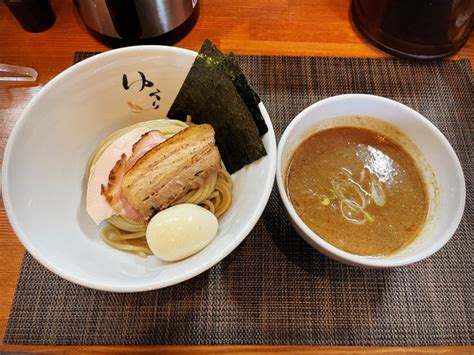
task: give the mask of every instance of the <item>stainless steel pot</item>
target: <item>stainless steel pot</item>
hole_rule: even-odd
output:
[[[199,0],[74,0],[85,25],[94,37],[107,44],[114,47],[128,45],[148,43],[164,43],[173,42],[190,30],[197,18]]]

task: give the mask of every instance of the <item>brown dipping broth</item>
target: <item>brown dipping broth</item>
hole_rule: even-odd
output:
[[[336,247],[353,254],[369,256],[379,256],[391,254],[410,243],[419,233],[426,219],[428,208],[428,199],[425,185],[413,159],[401,146],[391,139],[377,132],[365,128],[351,127],[335,127],[318,132],[308,138],[297,148],[290,161],[287,172],[287,190],[291,201],[297,213],[307,226],[322,238]]]

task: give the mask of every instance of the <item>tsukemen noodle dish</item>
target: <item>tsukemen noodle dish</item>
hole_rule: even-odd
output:
[[[429,203],[427,189],[422,175],[414,159],[399,143],[380,132],[364,127],[338,126],[321,130],[308,137],[296,149],[288,165],[286,176],[286,186],[289,197],[297,213],[306,225],[319,236],[337,248],[356,255],[373,256],[384,256],[396,252],[410,243],[418,236],[427,218]]]
[[[233,183],[231,174],[263,157],[266,153],[261,137],[268,131],[259,108],[260,99],[250,86],[232,54],[224,55],[209,41],[205,41],[190,70],[166,118],[160,118],[135,124],[112,133],[99,144],[93,153],[86,168],[87,192],[86,210],[95,223],[107,222],[100,232],[102,240],[111,247],[145,257],[153,254],[165,261],[177,261],[192,255],[199,251],[212,241],[218,230],[218,220],[231,208]]]

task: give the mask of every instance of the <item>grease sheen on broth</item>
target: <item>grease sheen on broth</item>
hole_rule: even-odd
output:
[[[331,128],[320,131],[307,138],[295,151],[288,166],[286,181],[288,194],[297,213],[308,227],[328,242],[338,248],[354,254],[370,256],[380,256],[393,253],[410,243],[419,233],[426,219],[428,208],[428,201],[426,189],[423,179],[413,159],[398,143],[384,135],[369,129],[349,126]]]

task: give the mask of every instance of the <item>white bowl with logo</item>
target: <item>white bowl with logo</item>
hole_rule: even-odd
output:
[[[107,291],[132,292],[156,289],[176,284],[204,272],[231,253],[248,235],[260,217],[271,193],[275,176],[276,156],[276,143],[271,121],[262,103],[260,107],[269,130],[262,138],[268,155],[233,174],[233,201],[229,210],[220,221],[217,235],[207,247],[198,253],[179,262],[165,263],[154,257],[143,258],[116,250],[104,244],[98,233],[103,226],[96,226],[85,210],[85,185],[84,178],[86,163],[99,142],[113,131],[141,121],[165,117],[198,53],[189,50],[160,46],[138,46],[109,51],[85,60],[64,71],[44,86],[23,112],[10,135],[4,156],[2,182],[4,204],[10,221],[18,237],[25,247],[41,264],[65,279],[84,286]]]

